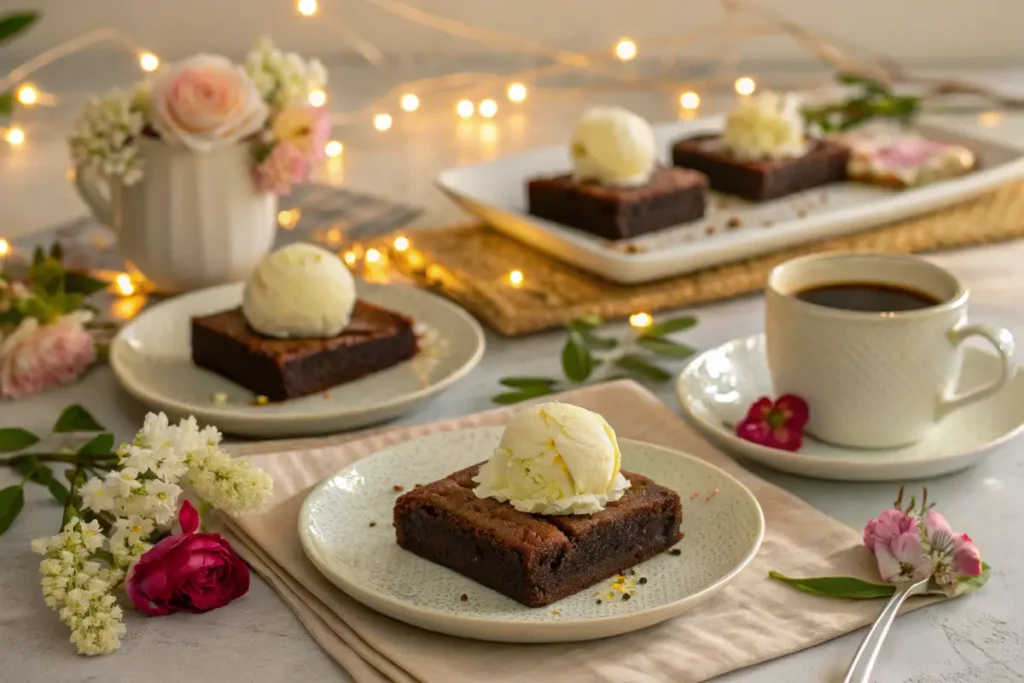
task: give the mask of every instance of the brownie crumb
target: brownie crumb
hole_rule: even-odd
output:
[[[630,569],[629,571],[629,575],[631,576],[635,576],[636,574],[636,573],[635,569]]]
[[[332,395],[331,391],[324,391],[323,393],[323,397],[326,399],[330,399],[332,396]]]
[[[639,253],[642,251],[641,247],[635,244],[628,244],[625,248],[626,253]]]
[[[743,221],[738,217],[734,216],[729,218],[726,224],[727,228],[733,229],[741,227]]]
[[[715,230],[714,226],[708,225],[705,229],[704,233],[709,236],[714,234]]]
[[[602,600],[601,599],[597,599],[596,602],[596,604],[602,604]]]
[[[632,596],[628,593],[624,593],[626,594],[623,594],[621,599],[624,601],[628,601],[631,597]]]
[[[642,577],[638,580],[638,584],[643,585],[648,583],[648,579],[646,577]]]
[[[397,484],[392,487],[394,492],[400,492],[404,491],[404,487],[400,485]]]
[[[369,527],[375,527],[377,524],[377,522],[375,521],[370,521],[369,523]]]
[[[468,595],[464,593],[460,597],[460,601],[465,602],[469,601],[468,600]]]
[[[681,549],[675,548],[673,548],[668,551],[670,555],[677,556],[681,555]]]

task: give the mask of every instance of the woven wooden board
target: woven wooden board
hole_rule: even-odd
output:
[[[761,290],[772,267],[786,260],[810,253],[841,250],[906,253],[938,250],[1003,241],[1024,236],[1024,183],[1014,183],[957,206],[849,236],[806,245],[683,276],[641,285],[619,285],[566,265],[480,224],[463,224],[419,231],[411,235],[412,247],[401,254],[392,250],[390,262],[408,277],[461,304],[497,332],[511,337],[558,326],[588,313],[613,318],[724,299]],[[521,288],[511,286],[508,273],[515,268],[525,274]]]

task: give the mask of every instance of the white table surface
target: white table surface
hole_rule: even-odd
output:
[[[29,539],[57,531],[60,511],[44,492],[30,486],[24,513],[0,540],[0,681],[204,681],[262,683],[350,679],[323,653],[277,595],[256,577],[248,595],[227,607],[202,616],[182,614],[155,619],[127,612],[128,633],[118,653],[95,659],[76,657],[66,629],[43,604],[39,590],[38,557],[29,551]],[[1024,546],[1018,542],[1024,521],[1024,439],[1010,442],[973,470],[927,482],[931,497],[957,528],[970,532],[994,570],[988,586],[978,595],[917,611],[898,620],[876,672],[875,681],[918,683],[1005,683],[1024,680]],[[367,126],[338,131],[346,145],[343,179],[347,186],[428,206],[422,225],[459,216],[431,186],[433,174],[452,163],[468,163],[563,139],[580,111],[598,99],[534,97],[513,115],[499,116],[493,124],[457,122],[447,106],[399,119],[394,130],[382,135]],[[64,174],[68,164],[62,138],[83,92],[108,85],[110,76],[83,78],[70,69],[50,89],[69,93],[67,105],[28,116],[29,144],[15,151],[0,146],[0,237],[27,233],[83,213]],[[486,357],[476,371],[429,406],[398,421],[403,424],[420,423],[486,409],[502,375],[556,375],[562,333],[551,332],[510,341],[488,333]],[[972,319],[1002,325],[1024,341],[1024,242],[937,253],[933,258],[965,280],[972,292]],[[120,390],[108,367],[98,367],[73,386],[19,402],[0,402],[0,426],[19,426],[45,432],[63,406],[82,402],[120,439],[133,435],[147,410]],[[855,528],[892,502],[896,487],[888,484],[846,484],[806,480],[753,467],[755,472]],[[854,633],[815,648],[718,679],[733,682],[764,681],[783,683],[838,680],[863,633]],[[762,298],[753,296],[696,309],[700,322],[686,341],[704,349],[762,329]],[[602,100],[623,103],[655,121],[677,116],[671,97],[662,93],[605,93]],[[981,128],[976,115],[957,115],[955,122],[1024,144],[1024,117],[1005,116],[999,126]],[[656,389],[666,404],[678,409],[669,384]],[[336,79],[367,84],[373,78],[336,72]],[[0,472],[0,486],[12,477]]]

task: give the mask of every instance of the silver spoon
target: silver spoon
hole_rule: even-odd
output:
[[[901,606],[910,596],[925,593],[928,587],[929,579],[925,579],[915,583],[898,584],[897,589],[871,627],[857,651],[842,683],[869,683],[872,670],[879,654],[883,643]]]

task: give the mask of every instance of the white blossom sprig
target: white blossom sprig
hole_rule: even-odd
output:
[[[83,112],[74,125],[69,141],[72,159],[80,169],[95,172],[107,178],[118,178],[126,185],[133,185],[143,176],[138,151],[138,140],[145,126],[150,94],[149,83],[143,80],[130,91],[115,89],[102,96],[90,98]]]
[[[245,67],[247,72],[263,98],[271,107],[281,110],[293,106],[302,106],[308,103],[310,93],[319,90],[323,90],[326,84],[326,71],[319,59],[305,60],[296,53],[285,53],[276,47],[269,37],[263,37],[247,56]]]

